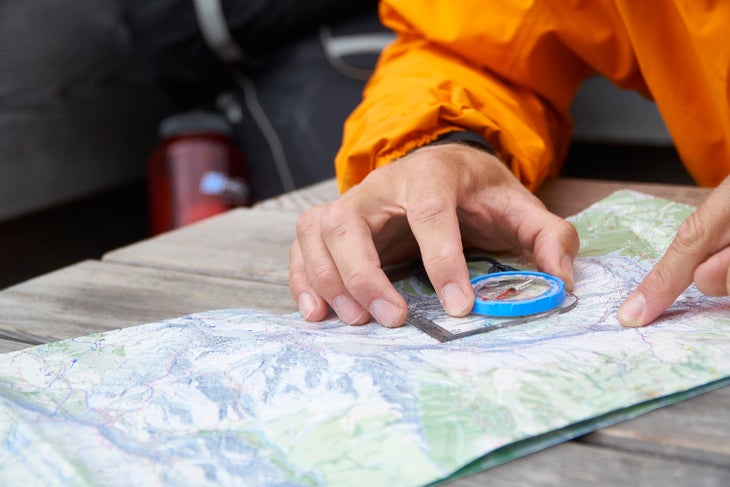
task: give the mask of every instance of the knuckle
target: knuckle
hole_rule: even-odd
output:
[[[693,254],[700,249],[704,241],[706,233],[706,226],[697,212],[695,212],[683,221],[679,228],[673,243],[676,249],[683,254]]]
[[[448,269],[452,266],[454,255],[461,255],[462,249],[455,249],[443,248],[440,253],[433,255],[428,256],[427,262],[425,262],[430,269],[439,270]]]
[[[468,272],[465,267],[465,263],[461,265],[456,258],[463,260],[463,254],[460,249],[448,253],[448,249],[441,249],[441,253],[430,255],[424,259],[424,266],[430,279],[435,287],[438,288],[451,281],[460,274],[461,267],[464,266],[464,271]]]
[[[580,238],[577,230],[573,224],[565,220],[561,219],[557,223],[558,228],[561,235],[564,235],[566,243],[570,244],[570,250],[577,252],[580,244]]]
[[[413,221],[422,222],[430,222],[437,221],[444,217],[450,210],[451,206],[445,197],[436,194],[432,194],[420,199],[417,203],[413,205],[409,211],[409,219]]]
[[[561,218],[556,221],[556,225],[562,233],[573,236],[578,237],[578,233],[575,227],[572,223]]]
[[[348,229],[348,222],[353,221],[352,214],[340,205],[332,205],[323,216],[320,223],[323,235],[335,237],[344,235]]]
[[[676,280],[676,275],[674,275],[673,271],[670,267],[663,265],[656,265],[650,274],[651,278],[650,285],[644,286],[644,290],[645,294],[653,295],[654,294],[660,294],[664,292],[664,290],[673,288]]]
[[[312,265],[307,271],[307,275],[310,281],[318,290],[323,289],[323,286],[330,283],[339,282],[339,275],[334,267],[327,265]]]
[[[316,207],[305,210],[297,219],[296,224],[296,229],[297,235],[301,235],[312,231],[319,226],[321,209]]]
[[[347,290],[354,296],[360,295],[366,293],[369,285],[372,281],[372,280],[367,273],[360,270],[354,270],[344,278],[344,283]]]

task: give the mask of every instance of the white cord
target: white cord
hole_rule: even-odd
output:
[[[245,54],[236,43],[229,30],[221,4],[219,0],[194,0],[195,11],[202,34],[207,44],[228,66],[235,80],[243,91],[245,103],[253,118],[262,132],[269,146],[272,156],[283,190],[287,192],[296,189],[291,171],[289,167],[281,140],[262,107],[259,101],[255,84],[237,68],[236,64],[245,59]]]
[[[276,169],[284,191],[288,192],[296,189],[292,174],[287,161],[284,149],[278,134],[274,128],[259,101],[255,84],[238,70],[234,69],[233,72],[236,81],[243,91],[245,103],[255,122],[256,122],[269,146]]]

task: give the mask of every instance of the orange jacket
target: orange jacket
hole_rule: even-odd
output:
[[[568,147],[572,126],[568,108],[583,78],[598,72],[623,88],[636,90],[655,100],[688,171],[700,185],[716,186],[730,171],[730,0],[531,0],[516,2],[477,0],[382,0],[380,7],[381,20],[397,33],[397,40],[384,50],[374,74],[364,90],[363,100],[346,122],[343,143],[335,162],[341,192],[360,182],[368,172],[450,132],[468,130],[482,135],[525,185],[534,191],[547,176],[557,173]]]

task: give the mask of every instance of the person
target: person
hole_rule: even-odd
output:
[[[183,114],[202,111],[223,113],[231,126],[231,138],[243,153],[254,202],[330,178],[335,174],[331,161],[338,149],[344,120],[357,103],[366,80],[374,65],[380,48],[393,35],[378,21],[376,0],[306,0],[156,0],[124,0],[119,3],[125,27],[141,58],[146,61],[157,84]]]
[[[343,321],[356,326],[372,319],[389,328],[404,324],[407,305],[388,279],[382,267],[420,255],[444,309],[457,317],[470,312],[474,299],[463,252],[465,246],[530,253],[538,269],[561,277],[570,289],[574,283],[572,263],[580,244],[574,227],[548,211],[532,193],[547,177],[557,174],[571,135],[570,103],[583,78],[598,73],[623,88],[636,90],[654,99],[688,171],[699,185],[716,187],[707,199],[682,225],[663,257],[618,309],[618,319],[624,326],[642,326],[654,321],[693,281],[702,292],[715,296],[730,295],[730,171],[730,3],[710,0],[700,2],[609,0],[590,2],[488,2],[484,0],[383,0],[380,5],[381,20],[398,35],[395,41],[385,49],[356,109],[348,119],[335,164],[341,197],[334,202],[304,212],[297,221],[297,237],[290,250],[290,291],[306,320],[324,320],[331,307]]]

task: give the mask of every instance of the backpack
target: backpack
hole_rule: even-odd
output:
[[[353,0],[346,2],[327,0],[250,0],[242,3],[229,0],[157,0],[126,0],[124,17],[135,44],[151,66],[160,86],[190,109],[205,108],[222,112],[233,126],[233,134],[245,157],[254,199],[259,200],[334,177],[334,157],[340,145],[344,120],[360,101],[362,91],[382,49],[394,36],[379,23],[376,0]]]

